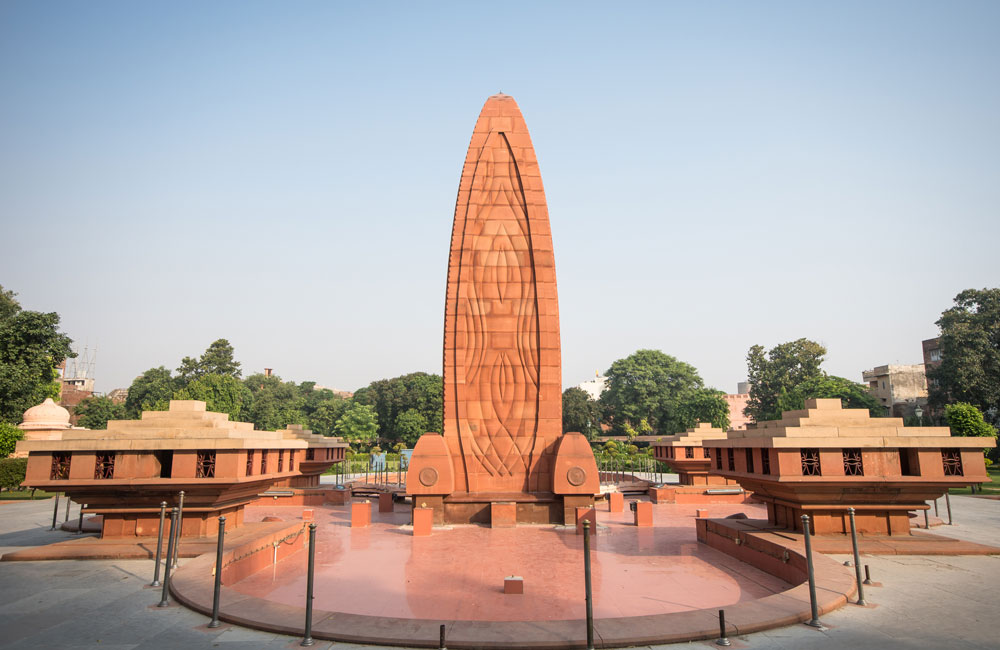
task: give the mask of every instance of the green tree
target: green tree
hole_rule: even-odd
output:
[[[241,375],[240,363],[234,360],[234,347],[225,339],[218,339],[212,343],[198,359],[187,357],[183,358],[177,370],[180,382],[184,384],[204,376],[212,374],[234,377],[238,379]]]
[[[60,319],[57,313],[45,313],[23,310],[15,299],[16,294],[0,287],[0,420],[13,424],[20,422],[25,410],[42,402],[47,397],[58,398],[59,388],[57,367],[67,358],[76,356],[71,349],[71,338],[58,331]]]
[[[173,399],[182,400],[198,400],[206,402],[206,410],[215,412],[227,413],[232,421],[246,421],[250,416],[253,395],[243,382],[231,375],[226,375],[212,373],[198,377],[174,393]]]
[[[748,365],[749,399],[743,413],[756,422],[781,418],[779,400],[782,394],[793,392],[795,388],[806,381],[822,377],[823,373],[820,369],[826,350],[822,345],[801,337],[795,341],[779,344],[766,353],[764,347],[756,344],[750,348],[747,358]]]
[[[627,435],[645,419],[651,432],[668,433],[680,432],[694,425],[696,421],[712,422],[718,426],[728,426],[728,408],[719,391],[705,388],[703,381],[694,367],[656,350],[640,350],[624,359],[615,361],[606,373],[609,384],[599,401],[616,435]],[[726,415],[725,421],[717,421],[721,412]]]
[[[23,432],[15,425],[5,422],[0,421],[0,459],[9,457],[15,451],[16,443],[24,438]]]
[[[251,391],[252,399],[248,418],[258,430],[276,430],[284,428],[290,424],[307,424],[307,418],[304,408],[306,401],[295,382],[284,382],[276,375],[253,374],[244,380],[244,384]]]
[[[420,436],[427,432],[427,419],[416,409],[411,408],[399,414],[395,422],[394,428],[396,436],[395,437],[402,441],[409,448],[413,448]]]
[[[135,379],[129,388],[125,403],[126,418],[136,419],[140,417],[142,411],[154,411],[167,410],[170,402],[178,386],[170,371],[162,366],[157,368],[151,368]]]
[[[883,417],[885,413],[885,408],[866,386],[841,377],[824,374],[818,377],[813,377],[806,380],[779,396],[777,407],[779,414],[784,411],[800,410],[805,408],[805,400],[813,398],[840,398],[844,408],[861,408],[868,409],[872,417]]]
[[[376,411],[372,406],[363,404],[353,403],[336,422],[334,429],[336,435],[341,437],[348,441],[365,444],[375,442],[378,431],[378,423]]]
[[[978,408],[971,404],[963,402],[952,404],[945,406],[945,417],[954,436],[974,436],[997,437],[997,429],[985,421],[983,414]]]
[[[986,412],[991,408],[1000,409],[1000,288],[978,290],[968,289],[961,292],[954,299],[955,305],[944,312],[936,323],[940,329],[941,364],[927,372],[930,380],[929,403],[936,408],[941,408],[951,402],[966,402]]]
[[[416,372],[394,378],[375,381],[354,393],[353,402],[373,406],[379,423],[391,428],[400,414],[410,409],[415,409],[423,416],[430,430],[443,431],[443,382],[441,376],[420,372]],[[380,436],[389,442],[397,440],[395,431],[380,431]]]
[[[562,395],[562,427],[564,433],[573,431],[582,433],[590,440],[600,434],[600,404],[591,398],[587,392],[577,387],[572,387],[564,391]]]
[[[74,409],[74,414],[77,418],[77,425],[88,429],[99,430],[107,429],[108,420],[120,420],[126,418],[126,407],[122,404],[114,404],[110,398],[104,396],[94,396],[83,399]]]
[[[349,401],[339,396],[334,395],[329,399],[320,403],[312,412],[307,415],[307,425],[310,430],[319,435],[330,436],[334,436],[334,428],[337,421],[344,413],[350,405]]]

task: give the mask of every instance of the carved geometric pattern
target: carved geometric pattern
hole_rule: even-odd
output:
[[[113,479],[116,455],[113,451],[110,453],[97,453],[95,459],[95,479]]]
[[[570,485],[579,486],[585,482],[587,477],[586,472],[584,469],[578,466],[574,466],[567,471],[567,480]]]
[[[727,450],[727,463],[729,471],[735,471],[735,467],[734,448],[730,447]]]
[[[196,468],[196,478],[215,478],[216,454],[214,450],[197,451]]]
[[[685,447],[685,458],[689,458],[693,459],[694,457],[694,448],[692,447]]]
[[[818,449],[801,449],[800,452],[802,472],[802,476],[821,476],[819,453]]]
[[[68,480],[69,476],[71,460],[71,454],[67,452],[56,452],[52,454],[52,459],[50,473],[50,480]]]
[[[771,475],[770,458],[770,450],[767,448],[761,448],[761,473],[767,475]]]
[[[437,470],[431,467],[424,467],[419,473],[418,478],[421,484],[426,487],[430,487],[437,483],[439,476]]]
[[[755,473],[753,453],[753,448],[747,447],[745,450],[746,471],[749,473]]]
[[[268,450],[262,450],[261,455],[261,474],[268,474],[268,458],[269,454]]]
[[[842,452],[844,467],[844,472],[845,476],[863,476],[864,472],[861,451],[860,449],[843,449]]]
[[[277,468],[277,472],[280,473],[284,471],[284,450],[279,450],[278,453]]]
[[[717,447],[715,451],[716,453],[716,470],[723,470],[722,455],[722,449]]]
[[[941,449],[944,473],[945,476],[964,476],[960,451],[957,449]]]
[[[248,450],[246,453],[246,476],[250,476],[253,475],[254,455],[254,450]]]
[[[543,457],[554,452],[554,438],[560,435],[561,385],[555,280],[547,213],[534,154],[521,113],[511,98],[497,95],[488,100],[474,130],[459,189],[448,270],[448,293],[445,312],[445,413],[444,436],[460,461],[455,478],[473,491],[529,491],[550,489],[552,466]]]

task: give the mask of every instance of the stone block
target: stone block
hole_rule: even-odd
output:
[[[653,524],[653,506],[652,502],[640,501],[635,502],[634,521],[634,525],[640,527],[651,527]]]
[[[708,510],[706,509],[696,509],[696,514],[694,515],[698,518],[707,518],[708,516]]]
[[[612,492],[607,494],[609,508],[609,512],[614,513],[618,513],[623,512],[624,506],[624,498],[622,493],[618,492]]]
[[[595,534],[597,530],[597,526],[596,509],[593,507],[578,507],[575,509],[576,517],[576,534],[583,534],[583,521],[590,521],[590,531],[591,535]]]
[[[304,522],[312,522],[314,519],[314,511],[311,507],[306,509],[303,509],[302,518]]]
[[[357,527],[361,528],[369,526],[371,521],[371,502],[368,500],[351,504],[351,527]]]
[[[432,508],[420,507],[413,507],[413,536],[430,536],[434,517],[434,512]]]
[[[492,502],[490,505],[490,520],[491,528],[511,528],[516,526],[517,522],[517,506],[515,502]]]
[[[504,593],[518,595],[524,593],[523,581],[523,577],[519,576],[507,576],[504,580]]]
[[[380,493],[378,501],[379,513],[387,512],[393,512],[394,508],[393,495],[390,493]]]
[[[673,488],[665,487],[651,487],[648,492],[652,503],[656,504],[667,503],[674,503],[674,492]]]

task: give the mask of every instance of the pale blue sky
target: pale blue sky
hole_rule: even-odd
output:
[[[457,184],[472,128],[485,97],[501,90],[518,100],[533,138],[549,203],[560,293],[564,386],[575,385],[639,348],[656,348],[694,365],[709,384],[731,393],[745,376],[746,350],[807,336],[828,346],[827,371],[857,380],[872,365],[920,362],[920,340],[936,335],[934,322],[960,289],[1000,285],[1000,2],[481,3],[7,2],[0,6],[0,281],[30,309],[58,311],[71,338],[98,347],[98,390],[118,388],[152,365],[174,366],[221,336],[231,340],[247,372],[271,366],[284,378],[353,390],[373,380],[418,370],[439,372],[447,255]]]

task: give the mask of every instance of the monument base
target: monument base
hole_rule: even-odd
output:
[[[516,507],[516,524],[542,524],[575,525],[577,507],[594,507],[594,497],[590,495],[557,495],[553,493],[467,493],[457,492],[447,496],[418,495],[413,498],[413,508],[427,508],[433,510],[434,525],[467,524],[493,525],[491,513],[495,503],[510,503]],[[510,525],[506,520],[503,524]]]

